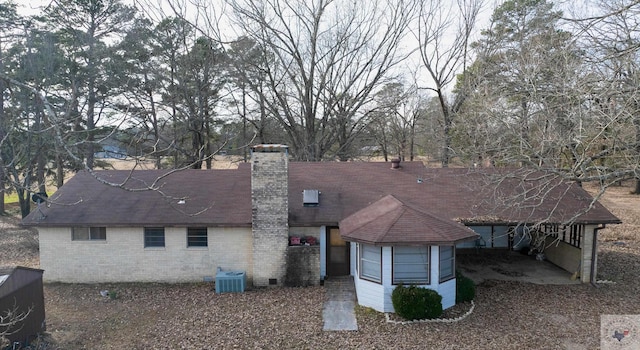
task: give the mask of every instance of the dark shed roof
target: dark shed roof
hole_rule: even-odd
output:
[[[21,322],[14,325],[10,328],[7,337],[10,342],[19,342],[23,345],[32,340],[40,333],[45,331],[45,319],[44,298],[42,278],[43,270],[18,266],[16,267],[0,267],[0,314],[15,310],[17,314],[28,314],[26,318]]]

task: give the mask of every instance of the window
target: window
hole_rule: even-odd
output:
[[[442,282],[452,279],[455,275],[455,250],[453,246],[439,246],[439,281]]]
[[[106,240],[106,227],[72,227],[72,240],[82,241],[85,240]]]
[[[393,247],[393,284],[429,284],[429,247]]]
[[[207,232],[207,228],[195,228],[191,227],[187,229],[187,247],[208,247]]]
[[[144,247],[165,247],[165,232],[164,227],[144,227]]]
[[[381,283],[381,247],[377,247],[370,245],[360,244],[360,277],[371,281]]]

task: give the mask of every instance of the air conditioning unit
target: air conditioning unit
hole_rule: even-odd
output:
[[[216,275],[215,290],[217,294],[224,293],[240,292],[244,292],[246,284],[246,273],[243,271],[218,271]]]

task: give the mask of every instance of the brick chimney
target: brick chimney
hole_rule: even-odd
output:
[[[283,285],[286,273],[286,258],[288,242],[288,146],[265,144],[252,147],[251,162],[252,223],[253,243],[253,285],[258,286],[279,286]]]

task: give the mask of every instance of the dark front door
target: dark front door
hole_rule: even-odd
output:
[[[350,247],[349,243],[343,240],[341,236],[338,228],[328,228],[327,251],[327,276],[342,276],[349,275],[350,271]]]

